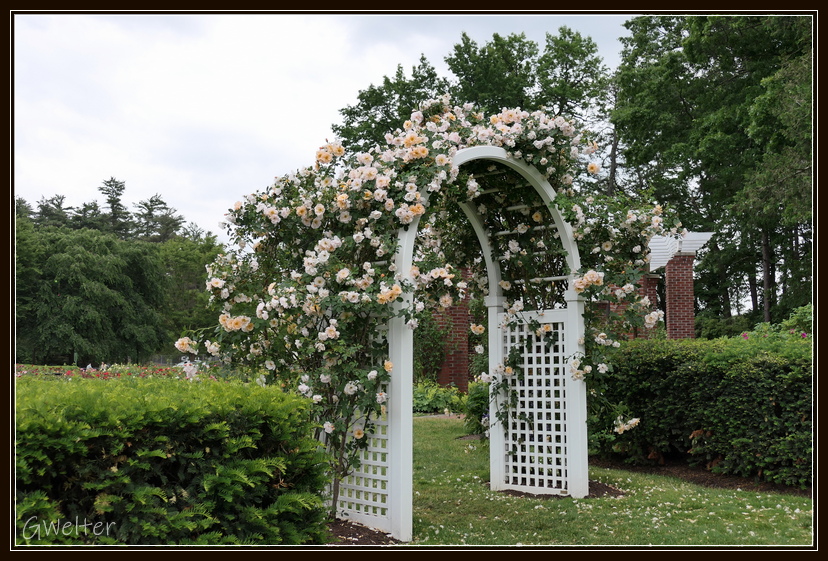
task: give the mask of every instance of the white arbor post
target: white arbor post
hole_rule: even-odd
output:
[[[388,339],[390,347],[390,359],[394,365],[388,392],[388,414],[389,492],[389,525],[387,529],[397,540],[406,541],[412,540],[413,494],[412,477],[413,460],[413,332],[405,326],[404,318],[393,318],[389,323]]]
[[[568,384],[568,397],[569,405],[567,423],[568,458],[569,484],[569,494],[576,498],[586,497],[589,493],[588,464],[587,391],[585,380],[573,380],[569,375]],[[583,316],[584,302],[574,290],[571,279],[566,293],[568,333],[576,335],[576,339],[569,343],[578,356],[582,356],[584,351],[583,336],[585,329]]]
[[[408,542],[412,540],[413,496],[413,354],[414,350],[413,331],[407,327],[404,317],[395,317],[390,320],[388,338],[390,359],[393,364],[388,394],[389,451],[390,491],[389,502],[390,532],[395,539]],[[401,229],[398,234],[399,241],[398,252],[395,257],[398,274],[408,279],[413,263],[413,255],[417,229],[417,221],[407,228]],[[403,305],[396,307],[397,311],[411,302],[412,295],[405,292]]]
[[[490,485],[493,490],[499,489],[496,482],[505,481],[505,462],[501,451],[505,449],[505,433],[498,425],[497,412],[501,405],[502,395],[490,395],[489,417],[490,461]],[[500,316],[505,300],[504,296],[488,296],[485,301],[488,313],[489,372],[494,372],[494,368],[504,362],[503,349],[501,338]]]

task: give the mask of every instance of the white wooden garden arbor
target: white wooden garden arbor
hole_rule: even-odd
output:
[[[473,169],[483,188],[481,197],[460,205],[481,246],[488,279],[488,323],[489,371],[503,380],[507,391],[493,397],[490,413],[490,485],[492,490],[515,490],[533,494],[553,494],[582,498],[588,494],[586,391],[584,381],[571,378],[569,360],[583,352],[583,304],[573,288],[571,272],[580,269],[579,252],[570,228],[553,204],[556,194],[551,185],[535,168],[509,156],[502,147],[478,146],[459,150],[452,159],[455,165]],[[387,532],[400,541],[412,540],[412,479],[413,445],[412,422],[413,334],[401,317],[389,322],[387,337],[390,357],[395,366],[388,390],[388,418],[377,425],[357,471],[343,481],[336,511],[344,517]],[[560,248],[523,245],[517,266],[506,257],[513,236],[543,231],[554,232]],[[398,231],[397,271],[411,271],[418,231],[418,220]],[[523,374],[507,376],[503,371],[507,361]],[[513,304],[515,287],[525,309],[517,312]],[[523,270],[531,271],[535,277],[521,276]],[[499,419],[498,411],[508,412]]]

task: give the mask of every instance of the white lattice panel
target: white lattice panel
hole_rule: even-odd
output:
[[[372,527],[383,527],[387,525],[380,520],[388,517],[389,501],[389,427],[386,419],[375,421],[374,433],[365,435],[369,440],[369,447],[361,452],[361,464],[354,472],[341,482],[339,498],[337,504],[337,513],[351,519]]]
[[[521,357],[518,365],[523,374],[521,380],[517,373],[505,378],[518,397],[516,407],[510,410],[504,437],[504,487],[540,494],[569,494],[567,443],[567,344],[564,326],[567,310],[551,310],[540,314],[525,314],[526,321],[537,320],[544,331],[540,337],[528,323],[516,322],[503,328],[502,334],[503,354],[504,360],[513,348],[520,349]]]
[[[384,415],[379,419],[374,419],[373,431],[364,436],[368,441],[368,447],[360,453],[360,465],[340,483],[340,490],[337,502],[337,515],[363,524],[370,527],[387,531],[392,528],[391,515],[391,452],[390,448],[391,428],[388,416]],[[373,335],[374,342],[383,344],[388,342],[388,325],[378,325]],[[391,388],[386,384],[380,389],[390,396]],[[389,398],[388,407],[393,402]]]

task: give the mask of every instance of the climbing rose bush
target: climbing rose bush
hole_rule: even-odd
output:
[[[645,261],[647,237],[664,231],[660,211],[634,211],[630,220],[615,212],[608,216],[609,200],[581,197],[573,183],[582,170],[596,174],[599,168],[587,159],[596,149],[567,119],[511,108],[487,117],[470,105],[453,105],[446,97],[428,102],[397,130],[386,134],[386,144],[364,153],[348,154],[338,142],[327,142],[318,148],[313,165],[275,179],[273,184],[238,201],[226,216],[226,226],[234,247],[208,267],[207,291],[219,314],[216,332],[178,341],[179,350],[207,353],[226,362],[249,365],[270,373],[258,383],[278,383],[313,400],[320,438],[331,452],[335,497],[339,483],[359,462],[359,451],[367,446],[376,420],[387,413],[387,386],[394,369],[383,334],[391,317],[403,317],[410,329],[415,329],[422,314],[452,306],[471,290],[488,291],[478,246],[450,247],[443,238],[456,222],[450,210],[461,202],[476,205],[493,225],[503,226],[509,197],[521,197],[517,190],[490,199],[482,177],[493,170],[453,166],[452,157],[461,148],[482,145],[497,146],[535,166],[562,197],[558,206],[572,219],[578,239],[597,248],[585,271],[563,271],[576,274],[575,289],[588,299],[615,297],[629,302],[629,310],[641,318],[651,310],[635,300],[632,256]],[[562,263],[557,229],[538,227],[550,222],[548,209],[537,208],[525,213],[525,221],[514,227],[516,237],[503,246],[506,309],[517,318],[531,294],[544,296],[527,280],[539,274],[527,251],[547,248]],[[398,233],[422,218],[413,268],[405,271],[397,270]],[[470,267],[470,284],[460,272],[459,265]],[[583,364],[592,359],[589,355],[577,358]],[[622,222],[610,226],[611,217]]]

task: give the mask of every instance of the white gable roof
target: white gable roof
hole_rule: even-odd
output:
[[[712,236],[714,232],[687,232],[684,236],[677,238],[662,236],[654,236],[649,243],[650,255],[650,271],[653,271],[666,265],[676,253],[696,253],[696,251],[705,245]]]

